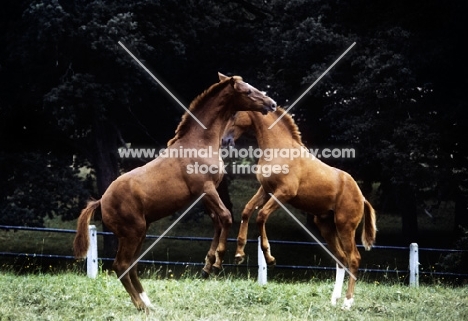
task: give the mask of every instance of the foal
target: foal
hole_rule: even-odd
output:
[[[364,217],[364,226],[361,238],[366,250],[370,250],[375,240],[376,233],[375,212],[371,205],[363,196],[356,182],[348,173],[327,165],[309,153],[301,141],[300,133],[291,116],[287,114],[270,129],[269,128],[285,111],[279,107],[275,112],[264,115],[247,111],[237,112],[228,123],[222,141],[222,145],[233,145],[234,141],[247,129],[253,129],[260,149],[264,152],[258,163],[259,170],[266,165],[270,169],[276,168],[276,174],[264,175],[259,171],[256,177],[262,185],[243,210],[235,259],[238,264],[242,263],[245,256],[244,249],[247,237],[248,223],[253,212],[260,207],[256,221],[260,232],[261,245],[267,264],[273,265],[277,262],[270,252],[270,247],[266,233],[265,224],[270,214],[279,207],[278,201],[268,195],[272,193],[281,204],[288,203],[313,215],[314,221],[331,250],[341,263],[348,267],[353,277],[357,275],[360,259],[360,254],[355,243],[355,231]],[[337,264],[336,284],[330,301],[334,306],[341,294],[345,270]],[[355,279],[350,277],[343,307],[350,308],[353,302]],[[284,150],[289,151],[289,157],[272,157],[270,152]]]

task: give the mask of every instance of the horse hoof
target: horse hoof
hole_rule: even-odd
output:
[[[139,312],[145,312],[145,314],[147,309],[149,309],[143,304],[141,305],[136,306],[136,307]]]
[[[354,301],[354,298],[347,299],[347,297],[344,301],[344,302],[342,306],[342,310],[350,310],[352,305],[353,305]]]
[[[210,275],[210,273],[209,273],[204,270],[203,269],[201,275],[203,279],[207,279]]]
[[[217,275],[221,272],[221,268],[220,267],[212,266],[212,270],[215,275]]]
[[[235,257],[235,264],[238,265],[242,264],[244,262],[245,258],[245,256],[239,256],[241,255]]]
[[[267,263],[267,267],[270,269],[273,269],[276,265],[276,259],[271,260],[273,261]]]

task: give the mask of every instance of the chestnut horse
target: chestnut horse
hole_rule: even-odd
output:
[[[264,93],[246,83],[238,76],[229,77],[219,74],[220,82],[213,85],[192,101],[189,111],[208,129],[204,129],[186,112],[176,130],[175,137],[169,141],[164,157],[160,156],[147,164],[122,175],[112,182],[100,200],[90,201],[79,217],[77,225],[77,232],[74,242],[75,257],[85,257],[89,245],[88,236],[88,224],[95,210],[100,207],[103,222],[118,238],[118,249],[113,268],[137,308],[147,310],[151,303],[138,278],[136,264],[126,273],[138,257],[150,223],[170,215],[187,206],[204,193],[203,200],[205,206],[209,211],[215,227],[215,234],[206,258],[203,270],[207,275],[213,268],[220,269],[225,251],[228,231],[232,223],[231,215],[219,197],[216,188],[222,179],[224,167],[218,153],[221,136],[230,117],[238,110],[248,110],[265,113],[276,110],[276,103]],[[174,157],[183,149],[191,149],[190,156]],[[193,164],[198,164],[199,168],[209,168],[209,171],[193,171]],[[211,148],[211,155],[206,155]]]
[[[233,145],[235,140],[248,129],[254,130],[260,150],[264,152],[258,163],[258,169],[266,165],[270,169],[277,169],[270,175],[263,175],[259,169],[256,177],[262,185],[243,209],[235,259],[238,264],[243,262],[249,220],[253,212],[260,207],[256,221],[261,236],[261,245],[267,264],[275,265],[275,259],[270,252],[270,247],[266,233],[265,224],[270,214],[280,206],[277,201],[283,204],[288,203],[297,208],[314,215],[314,221],[332,252],[341,263],[348,268],[353,277],[349,278],[348,288],[343,306],[348,309],[352,305],[355,281],[360,261],[360,255],[355,242],[355,231],[364,217],[364,225],[362,233],[362,242],[369,251],[375,240],[376,233],[375,212],[371,205],[364,197],[354,179],[347,173],[324,163],[309,153],[302,142],[300,133],[291,116],[287,114],[270,129],[269,128],[285,111],[279,107],[275,112],[265,115],[244,111],[237,112],[228,123],[222,141],[222,145]],[[334,306],[341,294],[345,270],[337,264],[336,281],[331,301]],[[270,197],[271,192],[276,198]],[[278,152],[275,157],[274,152]]]

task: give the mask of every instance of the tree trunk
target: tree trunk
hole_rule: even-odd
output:
[[[396,186],[397,206],[401,214],[402,220],[402,233],[403,239],[406,244],[409,244],[414,242],[418,242],[418,230],[417,209],[415,195],[414,191],[412,187],[408,185],[399,185],[401,186]]]
[[[117,137],[114,127],[105,122],[100,123],[95,123],[93,127],[93,132],[95,148],[93,148],[93,163],[96,173],[97,187],[99,195],[102,196],[109,186],[119,175],[119,169],[117,155]],[[113,258],[116,255],[118,242],[116,237],[113,235],[104,235],[103,257]],[[103,232],[110,232],[108,229],[103,222]]]

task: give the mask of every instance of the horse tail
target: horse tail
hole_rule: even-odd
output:
[[[74,250],[74,254],[76,258],[82,258],[86,256],[89,246],[89,234],[88,227],[91,217],[94,213],[97,208],[101,205],[101,200],[92,200],[87,203],[87,207],[81,211],[81,213],[78,219],[77,226],[77,232],[75,237],[73,246]]]
[[[375,211],[370,203],[366,200],[364,200],[364,227],[363,227],[361,239],[365,249],[369,251],[374,243],[376,238],[376,234],[377,230],[376,225],[376,218]]]

